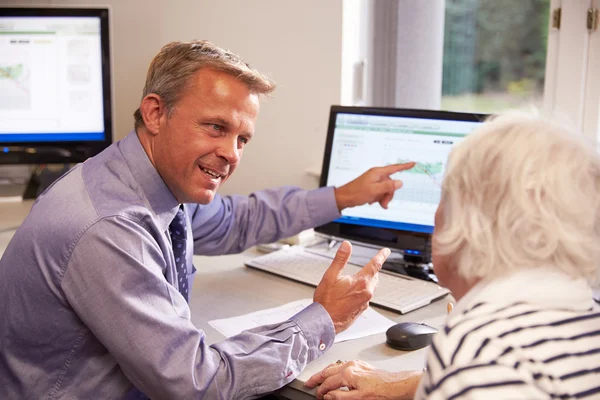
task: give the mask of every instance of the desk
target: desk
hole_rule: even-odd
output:
[[[190,302],[192,320],[196,326],[205,332],[208,342],[213,343],[225,338],[208,324],[210,320],[235,316],[267,308],[275,307],[286,303],[305,298],[311,298],[315,288],[243,266],[245,260],[260,255],[257,251],[250,249],[241,254],[215,257],[194,256],[194,262],[198,270],[194,284]],[[314,392],[304,387],[303,383],[313,374],[339,359],[345,360],[360,359],[368,362],[380,368],[393,371],[423,369],[426,349],[409,352],[395,350],[385,345],[385,332],[356,340],[337,343],[324,355],[311,363],[295,381],[281,390],[278,394],[291,399],[304,399],[315,398],[307,394]],[[449,296],[428,306],[404,315],[374,307],[377,311],[396,322],[407,321],[423,322],[435,327],[443,326]]]
[[[190,300],[192,320],[197,327],[205,332],[209,343],[215,343],[225,338],[208,324],[210,320],[231,317],[267,308],[275,307],[286,303],[305,298],[312,298],[314,288],[253,269],[244,266],[244,261],[260,254],[255,249],[250,249],[241,254],[215,257],[194,256],[194,263],[198,270]],[[368,362],[380,368],[395,371],[411,369],[419,369],[423,368],[426,349],[422,349],[412,352],[404,352],[392,349],[385,345],[385,333],[335,344],[325,355],[311,363],[296,380],[277,393],[283,397],[291,399],[312,399],[314,391],[309,390],[302,385],[311,375],[339,359],[345,360],[360,359]],[[427,306],[403,316],[377,307],[378,312],[397,322],[406,321],[423,322],[438,328],[445,321],[447,298]],[[7,203],[0,205],[0,220],[2,224],[0,231],[0,255],[4,250],[15,231],[6,229],[18,225],[31,209],[32,201],[20,203]]]

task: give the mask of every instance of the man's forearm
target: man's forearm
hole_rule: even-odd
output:
[[[333,188],[324,188],[308,191],[297,188],[288,187],[259,191],[247,197],[241,196],[216,197],[213,203],[205,207],[190,205],[194,242],[194,253],[204,255],[220,255],[240,252],[258,243],[268,243],[329,222],[340,216],[335,200]]]

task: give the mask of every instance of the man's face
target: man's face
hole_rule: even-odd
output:
[[[189,202],[207,204],[212,201],[219,186],[229,178],[239,164],[245,145],[252,139],[259,108],[258,95],[251,93],[246,85],[229,74],[211,69],[201,69],[191,78],[184,92],[176,104],[170,116],[164,115],[160,118],[158,133],[154,138],[152,146],[153,162],[159,173],[176,198],[180,203]]]

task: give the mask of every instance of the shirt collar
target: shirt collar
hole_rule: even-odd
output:
[[[166,230],[175,216],[180,205],[156,169],[151,162],[142,145],[135,130],[121,140],[119,146],[127,164],[139,185],[138,189],[146,199],[151,209],[159,220],[162,228]]]
[[[486,302],[502,305],[508,305],[518,302],[524,302],[545,307],[584,311],[594,307],[594,302],[592,296],[592,290],[588,282],[583,278],[573,278],[557,268],[540,267],[520,270],[505,276],[484,279],[478,283],[457,303],[456,314],[468,309],[477,303]]]

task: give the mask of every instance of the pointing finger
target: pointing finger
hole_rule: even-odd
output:
[[[380,176],[388,176],[395,173],[413,168],[416,164],[415,162],[408,162],[406,163],[394,164],[379,168],[380,170]]]
[[[370,278],[374,277],[381,269],[383,264],[391,253],[390,249],[386,248],[382,248],[369,262],[369,263],[364,266],[357,274],[361,274]]]
[[[373,190],[377,195],[392,194],[397,190],[403,186],[403,182],[400,180],[396,180],[386,179],[386,180],[373,184]]]
[[[328,279],[335,280],[340,276],[341,272],[350,258],[352,251],[352,247],[349,241],[343,241],[340,245],[332,262],[330,266],[325,273],[323,277],[324,279]]]

